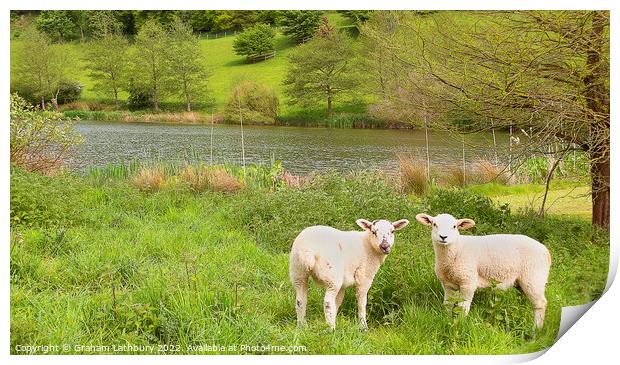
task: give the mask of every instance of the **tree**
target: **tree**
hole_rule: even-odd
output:
[[[236,37],[233,44],[233,48],[236,54],[249,57],[261,55],[274,51],[275,47],[274,45],[275,31],[269,26],[264,24],[259,25],[247,29]]]
[[[132,58],[134,62],[133,67],[133,83],[140,84],[149,90],[151,94],[153,103],[153,108],[156,112],[160,110],[159,103],[163,96],[171,91],[170,84],[171,67],[170,58],[170,38],[168,34],[158,21],[150,19],[145,22],[141,27],[136,37],[134,53]]]
[[[176,18],[172,24],[171,33],[171,39],[170,60],[172,67],[171,72],[174,78],[180,85],[179,89],[186,102],[187,111],[191,111],[193,103],[196,98],[205,88],[205,83],[207,74],[203,66],[203,58],[197,36],[193,35],[191,26],[184,22],[180,18]]]
[[[96,82],[93,89],[105,95],[113,96],[116,107],[119,107],[119,94],[124,86],[127,67],[127,55],[129,47],[128,41],[120,32],[120,26],[103,12],[101,12],[97,22],[97,38],[88,44],[87,53],[88,66],[91,71],[90,76]]]
[[[51,101],[56,109],[58,106],[57,100],[61,84],[66,78],[67,71],[71,67],[70,60],[66,52],[59,48],[60,45],[52,44],[50,38],[45,34],[40,32],[33,28],[28,28],[23,34],[16,52],[16,59],[19,61],[12,63],[11,78],[12,88],[32,97],[39,102],[42,108],[45,109],[47,99]]]
[[[438,13],[429,18],[406,12],[392,14],[394,36],[387,37],[373,20],[362,27],[362,34],[383,53],[382,57],[391,60],[382,74],[388,80],[387,85],[399,85],[385,90],[392,96],[399,89],[418,93],[431,102],[427,105],[440,115],[454,109],[477,116],[477,129],[504,128],[532,129],[528,143],[522,144],[529,154],[535,151],[546,153],[549,145],[558,144],[562,146],[557,152],[560,156],[575,146],[589,154],[593,209],[592,224],[609,229],[609,144],[610,140],[609,87],[609,11],[521,11],[514,12]],[[408,109],[420,107],[411,104]]]
[[[285,27],[283,31],[284,34],[290,36],[298,43],[304,42],[310,39],[315,33],[320,25],[322,12],[313,10],[304,11],[300,10],[289,10],[281,12],[280,24]]]
[[[37,18],[36,23],[37,29],[47,34],[52,40],[61,41],[69,40],[74,38],[76,31],[76,26],[71,15],[70,11],[62,10],[43,10]]]
[[[352,94],[359,83],[359,77],[354,63],[356,54],[351,39],[346,34],[337,32],[330,28],[325,18],[322,27],[317,33],[321,35],[298,47],[289,57],[290,65],[284,81],[285,90],[292,104],[309,105],[321,100],[327,100],[327,114],[331,117],[333,113],[333,103],[336,95],[348,93]]]
[[[82,10],[73,10],[67,12],[77,30],[79,30],[80,38],[80,42],[85,42],[86,34],[89,30],[90,26],[90,18],[89,13],[92,11]]]

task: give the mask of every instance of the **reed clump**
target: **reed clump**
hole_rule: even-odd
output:
[[[177,176],[180,182],[189,188],[189,190],[196,193],[200,193],[209,190],[215,192],[221,192],[230,193],[238,191],[244,188],[245,184],[231,174],[224,168],[220,166],[211,167],[204,165],[195,166],[191,165],[187,165]]]
[[[217,192],[221,192],[230,193],[238,191],[244,188],[245,184],[230,174],[229,172],[222,168],[216,168],[209,171],[207,175],[208,186],[211,191]]]
[[[510,175],[506,168],[500,165],[495,164],[487,160],[482,160],[482,159],[475,162],[472,169],[473,174],[472,178],[474,183],[487,183],[492,182],[504,185],[510,184]]]
[[[205,191],[208,187],[209,181],[209,172],[207,167],[203,165],[196,167],[192,165],[187,165],[178,175],[179,180],[193,192],[198,193]]]
[[[156,166],[152,167],[141,167],[135,175],[131,178],[131,182],[134,187],[143,192],[157,192],[162,190],[166,186],[167,178],[167,174],[164,168],[160,166]]]
[[[422,196],[428,193],[429,189],[428,172],[426,162],[421,159],[405,155],[398,155],[399,167],[399,184],[401,191],[407,194],[414,194],[417,196]]]

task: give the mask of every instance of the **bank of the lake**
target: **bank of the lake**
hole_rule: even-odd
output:
[[[212,113],[204,110],[191,112],[183,111],[172,111],[152,112],[145,110],[139,111],[117,110],[63,110],[64,117],[103,122],[120,122],[160,123],[181,124],[209,124],[213,122],[219,124],[225,123],[220,113]],[[406,122],[390,123],[373,118],[365,113],[337,113],[331,117],[326,116],[323,112],[309,111],[311,112],[297,112],[276,117],[274,123],[268,125],[283,126],[314,127],[372,129],[413,129],[412,125]],[[266,125],[262,122],[256,122],[251,119],[245,118],[244,125]],[[240,124],[239,120],[231,124]]]

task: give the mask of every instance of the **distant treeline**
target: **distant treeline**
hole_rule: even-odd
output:
[[[129,37],[137,34],[141,26],[149,20],[156,20],[161,24],[165,26],[171,25],[176,17],[190,25],[195,33],[211,33],[241,30],[257,24],[279,25],[281,19],[287,10],[135,10],[114,10],[113,13],[117,21],[123,25],[122,32]],[[47,33],[53,39],[64,41],[91,38],[95,32],[91,21],[99,10],[44,10],[40,11],[22,10],[11,10],[11,22],[16,22],[25,18],[34,19],[39,30]],[[339,12],[355,21],[363,21],[369,18],[371,11],[367,10],[344,11]]]

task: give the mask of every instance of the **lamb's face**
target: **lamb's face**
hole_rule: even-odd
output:
[[[394,232],[405,227],[410,221],[403,219],[395,222],[391,222],[386,220],[378,220],[371,222],[364,219],[358,219],[356,222],[360,227],[370,232],[371,242],[375,249],[385,254],[389,254],[394,244]]]
[[[476,224],[472,219],[457,219],[449,214],[439,214],[435,218],[423,213],[419,213],[416,218],[419,222],[425,225],[433,227],[431,236],[433,242],[443,245],[449,245],[457,242],[460,235],[459,230],[471,228]]]

